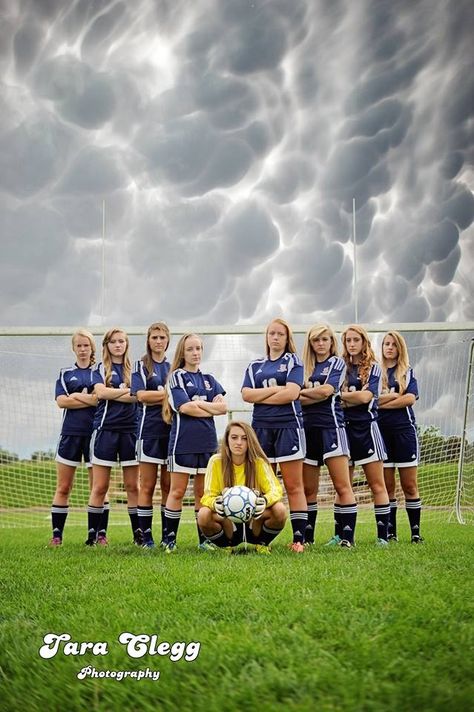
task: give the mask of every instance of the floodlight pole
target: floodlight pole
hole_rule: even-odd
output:
[[[105,308],[105,241],[106,219],[106,204],[105,199],[102,202],[102,272],[101,295],[101,325],[104,326]]]
[[[354,312],[354,321],[356,325],[358,322],[358,304],[357,281],[357,259],[356,236],[356,230],[355,207],[355,198],[353,198],[352,203],[352,225],[353,247],[353,290]]]

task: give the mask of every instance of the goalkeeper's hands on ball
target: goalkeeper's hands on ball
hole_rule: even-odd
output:
[[[264,512],[267,507],[267,502],[266,497],[257,493],[257,497],[255,507],[253,518],[257,519],[262,516]]]
[[[224,496],[221,495],[217,496],[214,502],[214,510],[218,515],[223,517],[224,515],[223,497]]]

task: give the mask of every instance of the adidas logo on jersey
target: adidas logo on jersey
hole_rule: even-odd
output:
[[[191,382],[187,382],[186,385],[186,387],[192,387],[194,384]]]
[[[336,449],[337,448],[337,444],[335,443],[334,442],[331,446],[332,449]]]
[[[293,452],[298,450],[298,447],[297,446],[293,446],[292,450]]]
[[[77,377],[73,376],[72,376],[70,380],[71,382],[73,381],[77,381],[78,379]]]
[[[373,454],[374,450],[373,452],[373,449],[369,449],[368,452],[368,454]]]
[[[278,367],[278,372],[286,372],[287,370],[287,365],[285,364],[280,364],[279,369]]]

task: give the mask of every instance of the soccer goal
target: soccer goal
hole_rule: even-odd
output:
[[[0,527],[49,526],[50,510],[56,482],[55,450],[61,425],[61,413],[54,400],[54,388],[60,369],[73,364],[74,356],[70,347],[73,328],[2,328],[0,332]],[[421,454],[419,481],[425,516],[457,517],[460,522],[474,523],[474,441],[472,399],[472,341],[474,324],[379,324],[368,326],[375,351],[379,356],[383,334],[388,328],[403,332],[409,348],[410,359],[419,383],[420,397],[415,407],[420,436]],[[240,398],[240,389],[247,362],[265,353],[264,326],[188,327],[170,328],[173,336],[168,352],[170,361],[179,336],[190,331],[199,331],[204,340],[203,370],[213,373],[226,389],[231,418],[251,420],[250,409]],[[89,491],[87,470],[82,467],[77,470],[71,499],[68,526],[75,524],[85,525]],[[125,522],[126,498],[119,470],[113,472],[111,483],[111,522]],[[146,327],[125,328],[129,335],[132,359],[138,359],[144,352]],[[319,500],[319,507],[332,506],[334,492],[329,478],[323,469]],[[371,497],[361,470],[354,480],[357,501],[362,504],[371,502]],[[293,328],[300,353],[308,324]],[[222,434],[226,424],[225,416],[216,419],[218,434]],[[98,357],[103,329],[95,327],[91,330],[97,335]],[[403,501],[401,490],[396,496]],[[340,334],[342,326],[334,328]]]

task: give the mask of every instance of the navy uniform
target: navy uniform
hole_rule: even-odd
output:
[[[305,455],[305,441],[301,403],[297,400],[286,404],[278,405],[267,405],[263,403],[254,403],[253,408],[252,425],[262,448],[270,462],[276,463],[303,459]],[[284,386],[288,383],[295,383],[303,388],[304,376],[304,370],[303,365],[297,354],[286,352],[279,358],[273,361],[268,358],[259,359],[251,362],[246,370],[242,388],[256,388],[276,386]]]
[[[162,403],[149,404],[138,402],[138,420],[136,452],[139,463],[149,463],[159,466],[167,466],[170,425],[164,422],[162,415]],[[160,362],[153,361],[153,371],[150,375],[142,360],[136,362],[131,376],[131,391],[134,396],[139,391],[164,391],[166,381],[170,367],[169,363],[165,359]],[[144,545],[150,548],[154,546],[152,533],[153,515],[153,502],[147,505],[141,504],[137,507],[139,526],[144,536]],[[165,504],[162,500],[160,508],[163,535],[161,539],[165,540]],[[163,469],[159,475],[163,478]]]
[[[360,391],[364,385],[374,396],[368,404],[360,404],[344,409],[345,421],[349,442],[351,458],[355,465],[363,465],[375,461],[383,461],[386,457],[385,446],[377,423],[378,411],[378,396],[380,395],[382,378],[380,366],[374,362],[369,373],[367,384],[362,384],[356,364],[348,367],[347,376],[348,391]]]
[[[411,406],[399,408],[381,408],[379,412],[379,425],[386,446],[387,456],[384,464],[384,468],[397,468],[402,471],[406,468],[417,467],[419,460],[419,448],[414,411]],[[408,517],[413,541],[421,541],[420,535],[421,501],[419,497],[410,499],[405,496],[405,505]],[[412,368],[410,366],[406,373],[404,394],[412,394],[418,400],[418,384]],[[397,539],[397,510],[398,506],[396,498],[390,500],[390,511],[389,538]],[[400,386],[395,376],[396,372],[396,366],[387,368],[387,383],[389,392],[400,394]]]
[[[191,401],[203,401],[212,402],[217,395],[225,395],[225,391],[219,382],[210,374],[203,374],[200,370],[193,372],[180,368],[173,371],[169,376],[166,387],[173,415],[168,452],[168,466],[170,473],[177,473],[189,475],[204,475],[211,456],[216,452],[218,443],[214,417],[195,417],[179,412],[181,406]],[[182,511],[181,509],[174,510],[165,507],[165,521],[168,551],[174,550]],[[199,547],[206,548],[205,538],[198,525]],[[197,521],[198,509],[194,509]]]
[[[271,463],[282,463],[305,459],[306,446],[301,403],[297,400],[285,404],[277,405],[254,402],[252,424],[262,449]],[[293,382],[302,388],[304,383],[304,366],[296,353],[287,352],[277,359],[272,360],[268,357],[252,361],[246,369],[242,388],[261,388],[276,386],[283,386]],[[293,533],[293,545],[302,545],[308,520],[307,507],[304,511],[290,510],[290,521]]]
[[[111,467],[115,466],[118,458],[122,466],[129,466],[138,465],[135,452],[136,446],[137,408],[136,403],[120,403],[119,401],[102,399],[98,401],[93,424],[94,430],[91,442],[91,460],[93,464]],[[123,365],[114,363],[112,369],[112,376],[108,387],[120,389],[125,387],[123,380]],[[93,384],[105,384],[105,366],[101,363],[94,368],[92,375]]]
[[[172,372],[167,384],[170,406],[174,413],[171,428],[169,447],[169,472],[179,472],[189,474],[204,474],[210,457],[217,449],[217,434],[213,417],[195,417],[180,413],[179,409],[183,404],[193,400],[203,400],[211,403],[217,395],[225,395],[225,391],[219,382],[210,374],[204,374],[200,371],[190,372],[182,368]]]
[[[162,404],[154,405],[138,403],[137,451],[137,458],[139,462],[146,462],[167,465],[170,426],[162,419]],[[131,380],[131,392],[134,396],[139,390],[154,391],[164,390],[170,366],[167,360],[160,362],[153,362],[153,374],[149,374],[142,361],[136,361]]]
[[[408,407],[388,409],[381,408],[378,413],[378,421],[387,452],[387,457],[384,463],[384,467],[410,467],[418,465],[418,440],[416,430],[416,423],[413,408],[409,405]],[[414,395],[418,400],[418,387],[417,382],[411,366],[406,373],[406,387],[405,393]],[[387,368],[387,380],[389,392],[399,394],[400,390],[399,384],[395,377],[396,367]]]
[[[331,356],[322,363],[316,363],[313,372],[309,378],[306,387],[310,388],[325,385],[329,385],[334,388],[334,392],[329,398],[303,406],[303,416],[307,447],[306,452],[305,463],[315,466],[322,466],[327,458],[344,455],[349,457],[349,449],[342,406],[341,404],[340,391],[344,381],[346,372],[346,366],[344,360],[335,356]]]
[[[61,431],[56,452],[56,461],[74,467],[80,466],[83,459],[90,468],[90,442],[93,429],[93,421],[96,408],[92,406],[85,408],[64,408]],[[55,399],[62,395],[69,396],[75,393],[93,393],[92,371],[90,367],[80,368],[76,365],[71,367],[61,369],[59,377],[56,382],[55,393]]]

